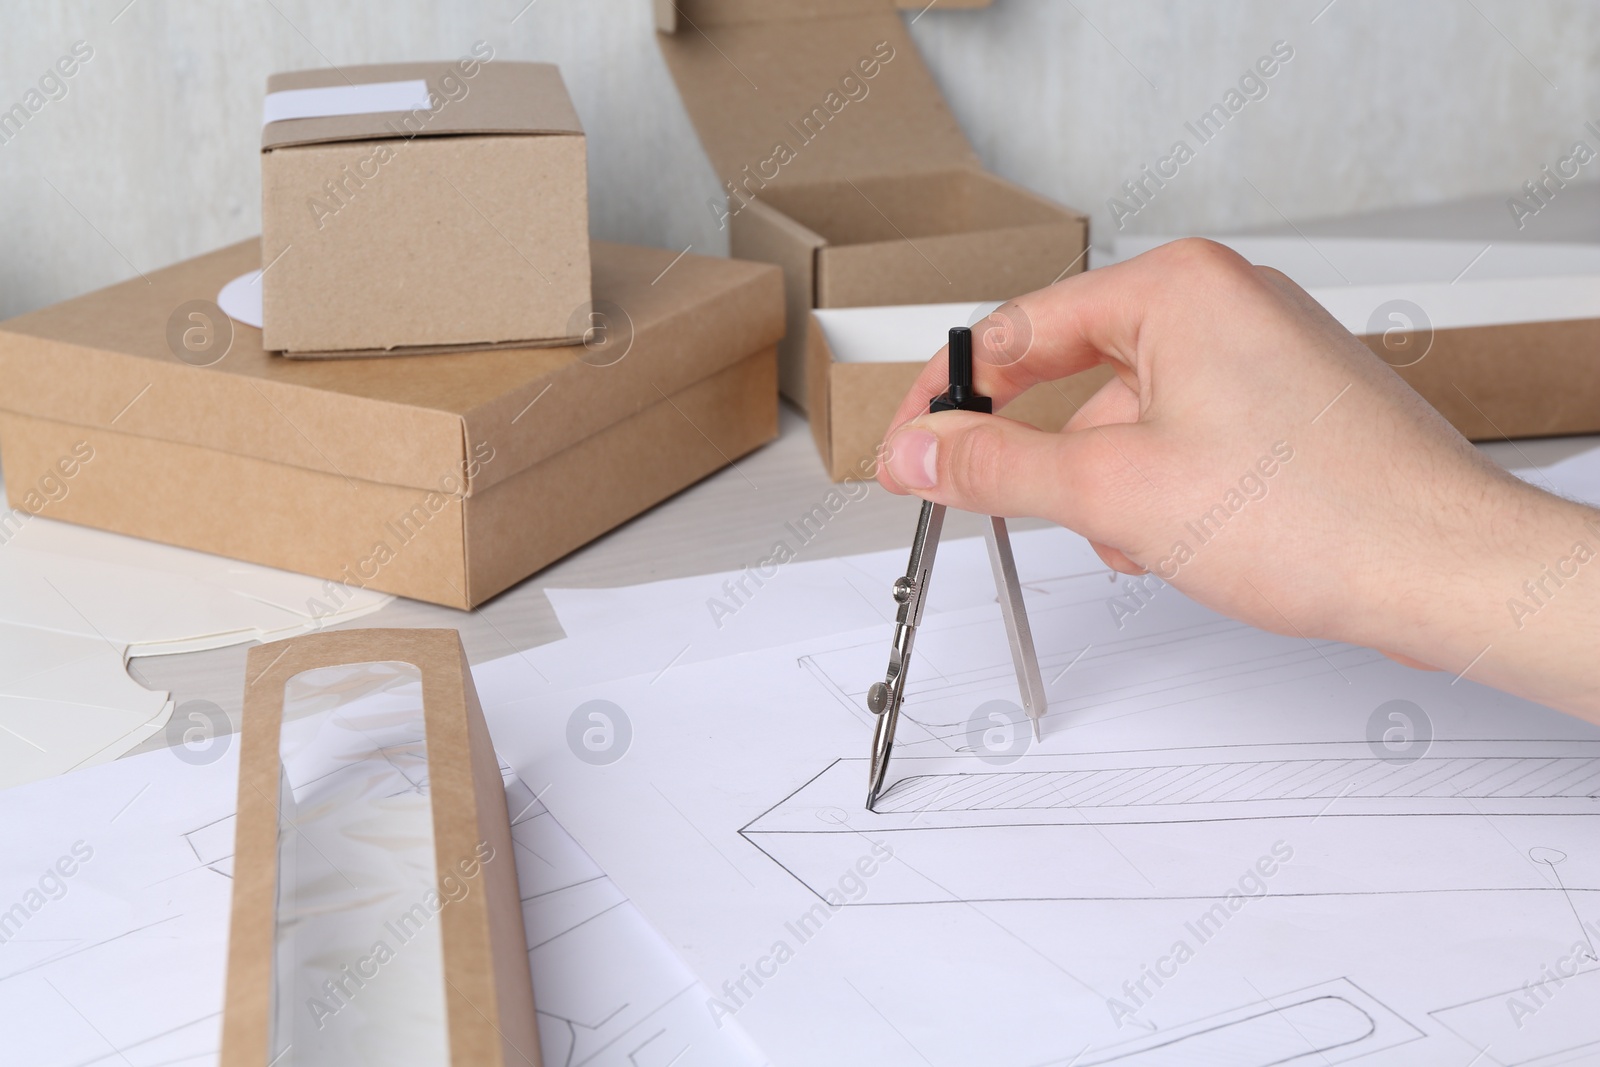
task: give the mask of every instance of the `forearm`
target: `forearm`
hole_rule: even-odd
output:
[[[1450,543],[1419,546],[1430,557],[1416,566],[1419,583],[1395,613],[1396,626],[1385,650],[1399,652],[1464,679],[1488,684],[1600,724],[1600,512],[1519,483],[1486,491],[1483,512]]]

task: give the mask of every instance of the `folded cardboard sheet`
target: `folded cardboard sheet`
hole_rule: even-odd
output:
[[[732,255],[779,264],[784,269],[789,330],[780,349],[782,391],[804,409],[830,405],[837,422],[853,410],[842,398],[814,398],[806,364],[806,313],[814,308],[1004,299],[1042,286],[1083,267],[1087,218],[983,171],[905,29],[893,0],[816,0],[806,3],[698,1],[656,5],[660,47],[726,195],[707,203],[721,226],[728,228]]]

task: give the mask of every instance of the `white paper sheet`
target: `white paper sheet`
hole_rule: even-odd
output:
[[[168,722],[173,706],[168,694],[145,689],[128,676],[120,649],[98,638],[63,634],[0,622],[0,789],[115,758],[154,734]]]
[[[194,1067],[217,1062],[226,953],[237,764],[235,739],[225,734],[206,748],[148,753],[0,792],[0,1035],[0,1060],[32,1067]],[[699,1006],[705,995],[684,965],[522,783],[512,778],[507,789],[545,1062],[550,1067],[664,1067],[671,1063],[750,1067],[763,1062],[739,1029],[711,1027]]]
[[[1017,699],[999,611],[989,606],[929,616],[919,638],[889,791],[876,814],[862,810],[870,727],[863,691],[884,672],[890,633],[887,625],[554,693],[523,668],[521,701],[486,700],[499,748],[704,981],[707,1018],[742,1024],[777,1063],[1277,1063],[1302,1052],[1308,1061],[1462,1065],[1488,1040],[1522,1048],[1523,1059],[1600,1042],[1600,1019],[1550,1008],[1514,1018],[1505,1001],[1548,966],[1592,973],[1586,944],[1599,936],[1600,729],[1445,675],[1406,671],[1370,651],[1261,633],[1211,614],[1164,586],[1118,611],[1102,574],[1024,575],[1051,706],[1044,744],[1029,746],[1024,725],[989,703]],[[586,706],[626,718],[627,750],[609,764],[580,759],[570,724]],[[629,660],[629,647],[612,643],[607,658]]]
[[[390,595],[36,516],[0,547],[0,622],[107,640],[134,656],[178,653],[284,637],[371,614],[394,599]]]
[[[371,614],[392,600],[392,596],[13,511],[0,532],[0,676],[0,789],[121,756],[165,726],[172,710],[168,694],[145,690],[125,674],[128,657],[186,652],[248,642],[274,640]]]
[[[907,549],[897,548],[878,552],[786,564],[767,576],[756,568],[666,580],[621,588],[544,590],[569,640],[522,653],[550,685],[564,688],[622,674],[670,670],[683,663],[707,660],[891,621],[895,606],[889,594],[894,580],[905,572]],[[996,603],[996,590],[983,538],[958,538],[940,545],[942,566],[931,587],[927,610],[930,615]],[[1011,537],[1019,568],[1028,575],[1096,574],[1109,592],[1127,579],[1107,569],[1083,538],[1058,528],[1016,532]]]
[[[1549,465],[1513,469],[1512,472],[1530,483],[1575,501],[1600,507],[1600,447],[1596,447]]]

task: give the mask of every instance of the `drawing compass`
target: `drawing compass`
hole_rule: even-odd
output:
[[[882,793],[903,699],[914,639],[922,618],[930,578],[947,507],[924,500],[918,519],[905,575],[895,580],[891,594],[899,606],[885,681],[876,682],[868,689],[867,706],[876,718],[866,807],[870,810]],[[990,515],[985,526],[985,536],[1025,713],[1031,718],[1035,739],[1041,738],[1040,721],[1045,711],[1045,694],[1005,519]],[[949,388],[930,402],[930,412],[958,410],[992,413],[992,399],[974,393],[971,329],[959,326],[949,331]]]

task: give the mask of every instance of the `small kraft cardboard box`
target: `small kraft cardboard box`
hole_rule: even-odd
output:
[[[245,676],[229,944],[220,1062],[227,1067],[266,1067],[288,1063],[430,1063],[477,1067],[539,1067],[540,1048],[506,789],[459,636],[450,629],[359,629],[307,635],[250,649]]]
[[[494,59],[492,48],[482,44],[454,63],[403,63],[271,75],[263,111],[261,252],[265,347],[292,357],[378,355],[399,351],[445,351],[466,346],[568,344],[583,334],[591,295],[584,134],[556,66]]]
[[[879,446],[897,409],[928,361],[947,341],[949,328],[964,325],[974,328],[974,358],[1006,363],[1023,357],[1032,339],[1027,321],[1007,307],[988,302],[821,309],[808,313],[806,367],[812,404],[808,422],[829,477],[835,481],[875,477]],[[1037,384],[998,410],[1001,415],[1053,432],[1061,429],[1073,415],[1113,374],[1110,368],[1102,365],[1065,378]]]
[[[586,343],[574,346],[390,357],[382,360],[284,360],[265,351],[259,330],[228,319],[213,302],[222,286],[259,266],[259,243],[248,241],[0,324],[0,453],[10,505],[19,510],[330,579],[327,595],[338,599],[343,582],[464,609],[477,604],[777,435],[776,343],[783,331],[782,280],[771,265],[597,242],[592,247],[596,308]]]
[[[983,171],[910,38],[893,0],[658,0],[655,7],[660,48],[723,189],[705,207],[728,232],[733,256],[776,263],[784,268],[789,329],[780,350],[782,392],[810,413],[824,406],[837,424],[854,416],[853,405],[809,393],[824,382],[806,372],[806,331],[810,309],[1005,299],[1036,289],[1082,269],[1088,239],[1087,218]]]

